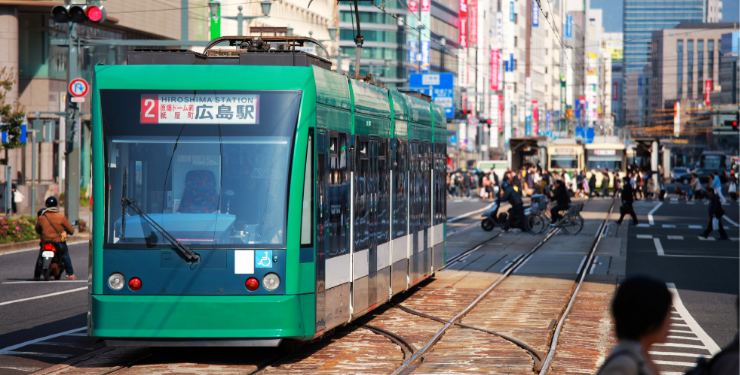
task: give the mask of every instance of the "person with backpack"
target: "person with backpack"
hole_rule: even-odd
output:
[[[651,358],[649,352],[654,344],[666,343],[671,325],[670,309],[672,302],[672,297],[665,283],[649,278],[640,277],[625,280],[618,288],[612,303],[612,311],[618,343],[612,350],[596,375],[661,375],[658,366]]]
[[[465,195],[465,197],[469,197],[470,196],[471,182],[471,177],[468,171],[463,176],[462,175],[463,179],[462,183]]]

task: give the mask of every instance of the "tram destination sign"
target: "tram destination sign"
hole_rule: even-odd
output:
[[[141,99],[141,123],[180,124],[259,124],[259,113],[260,95],[250,95],[230,94],[226,95],[208,94],[142,94]]]

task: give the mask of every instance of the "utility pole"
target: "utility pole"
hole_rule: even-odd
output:
[[[81,167],[80,152],[80,132],[79,109],[78,104],[72,101],[73,96],[68,94],[67,99],[66,123],[67,141],[65,149],[66,157],[65,182],[65,215],[70,221],[79,219],[80,185],[80,171]],[[77,38],[77,23],[72,22],[68,22],[68,84],[77,77],[78,73],[77,69],[78,59],[79,40]]]

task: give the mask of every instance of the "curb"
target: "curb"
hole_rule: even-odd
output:
[[[87,353],[71,359],[60,364],[55,365],[45,369],[43,369],[33,373],[32,375],[47,375],[64,370],[73,365],[78,363],[95,357],[100,354],[116,349],[109,347],[105,347],[100,349]]]
[[[39,240],[31,240],[0,245],[0,256],[16,252],[32,250],[39,248]],[[67,244],[76,244],[88,241],[89,239],[89,235],[74,235],[69,237]]]

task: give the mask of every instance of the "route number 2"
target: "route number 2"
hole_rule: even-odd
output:
[[[158,95],[142,95],[141,100],[141,123],[158,123],[158,117],[159,113],[158,108]]]

